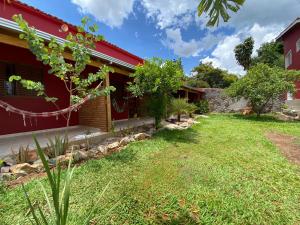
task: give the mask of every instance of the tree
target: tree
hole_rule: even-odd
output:
[[[85,78],[82,74],[86,66],[91,60],[91,49],[95,49],[95,42],[102,40],[103,37],[95,34],[98,29],[96,25],[89,26],[89,18],[82,18],[82,24],[77,29],[77,33],[74,34],[70,32],[66,35],[66,42],[60,44],[57,40],[53,38],[48,42],[37,36],[36,30],[28,25],[21,15],[15,15],[13,18],[23,32],[19,37],[27,42],[30,50],[36,57],[36,59],[49,66],[49,73],[57,77],[64,83],[69,95],[69,106],[73,105],[79,102],[84,98],[88,96],[92,98],[101,95],[107,94],[115,88],[109,87],[99,89],[91,88],[94,83],[101,82],[111,70],[108,66],[100,67],[96,73],[90,73]],[[62,170],[58,162],[53,172],[49,167],[48,162],[45,157],[44,153],[37,140],[35,139],[38,154],[44,166],[51,189],[51,202],[43,186],[41,190],[44,193],[47,204],[49,208],[45,210],[40,207],[38,203],[32,203],[24,185],[23,188],[28,205],[33,218],[30,220],[32,224],[41,224],[53,224],[66,225],[68,221],[69,208],[70,202],[71,182],[73,171],[70,167],[72,160],[69,161],[68,168],[62,177]],[[56,98],[47,95],[44,85],[40,82],[22,79],[20,75],[14,75],[9,78],[9,82],[20,82],[23,87],[27,89],[36,91],[38,96],[43,96],[45,100],[55,104]],[[55,152],[60,152],[64,151],[64,145],[56,139],[52,144],[52,148],[55,148]],[[66,61],[64,56],[71,52],[72,62]],[[72,111],[71,109],[66,117],[68,127]],[[87,218],[86,224],[90,224],[90,214]],[[62,31],[67,32],[67,24]],[[64,140],[68,139],[67,132]]]
[[[272,67],[273,66],[277,66],[283,68],[285,68],[284,63],[284,52],[283,45],[281,42],[277,42],[273,41],[271,42],[265,43],[261,45],[261,46],[257,51],[257,56],[252,59],[252,64],[254,65],[258,63],[262,63],[267,64]]]
[[[198,16],[200,16],[204,13],[207,13],[209,18],[208,23],[207,21],[207,26],[214,26],[219,24],[220,18],[221,16],[224,22],[227,22],[230,18],[230,16],[228,11],[237,12],[243,4],[244,4],[245,0],[201,0],[200,4],[198,6]]]
[[[184,73],[181,65],[181,61],[163,60],[159,58],[152,58],[152,59],[145,61],[145,63],[136,67],[136,71],[131,75],[133,78],[133,82],[129,82],[128,90],[136,96],[150,95],[150,113],[155,119],[156,127],[158,127],[162,118],[166,115],[166,107],[172,93],[176,92],[180,88],[183,83]]]
[[[193,69],[193,73],[195,73],[195,75],[189,78],[187,82],[187,84],[193,87],[199,87],[199,88],[203,87],[220,88],[224,88],[229,87],[231,83],[235,82],[238,78],[236,75],[230,74],[225,70],[220,69],[213,66],[211,62],[209,63],[203,63],[197,66]]]
[[[250,68],[245,76],[233,84],[227,89],[227,93],[232,97],[236,97],[239,99],[243,97],[248,100],[251,105],[253,111],[259,116],[266,110],[266,107],[285,93],[288,92],[294,92],[294,85],[293,81],[290,77],[294,77],[295,71],[287,71],[281,68],[277,67],[271,67],[265,64],[258,63],[258,64]]]
[[[30,51],[35,55],[37,60],[50,67],[48,73],[55,76],[64,82],[66,90],[69,94],[69,106],[80,102],[84,97],[89,96],[94,97],[107,94],[115,89],[111,86],[100,89],[91,88],[92,84],[102,81],[111,70],[109,67],[105,66],[100,67],[96,73],[89,73],[86,78],[82,74],[88,64],[91,60],[91,49],[95,49],[95,42],[103,40],[103,36],[99,35],[96,35],[98,28],[96,24],[92,25],[89,24],[90,22],[89,18],[85,17],[81,20],[81,25],[77,27],[77,33],[74,34],[67,31],[67,25],[63,25],[62,32],[65,32],[67,41],[61,44],[54,38],[53,38],[48,42],[38,36],[35,29],[29,26],[27,22],[23,19],[22,15],[15,15],[13,18],[23,32],[20,34],[20,38],[27,41]],[[40,82],[22,79],[22,77],[18,75],[14,75],[9,78],[10,83],[16,81],[21,83],[22,86],[27,89],[36,91],[38,96],[42,96],[45,97],[46,101],[55,103],[57,99],[47,95],[44,85]],[[67,61],[64,57],[66,52],[70,52],[74,62]],[[68,127],[72,111],[69,111],[66,118]]]
[[[250,37],[246,39],[245,38],[244,42],[236,46],[234,50],[235,54],[235,57],[239,65],[243,66],[244,70],[248,70],[250,68],[252,61],[252,56],[254,44],[254,41],[252,37]]]
[[[180,122],[182,113],[183,114],[191,114],[198,109],[197,108],[194,104],[192,104],[188,103],[187,99],[179,98],[176,98],[172,99],[169,106],[169,110],[171,114],[176,114],[177,116],[177,121]]]

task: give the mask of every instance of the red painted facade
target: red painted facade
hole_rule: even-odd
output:
[[[45,86],[47,95],[53,97],[60,99],[56,102],[60,109],[68,106],[69,97],[63,83],[56,77],[48,74],[48,68],[46,67],[36,60],[34,55],[28,50],[4,44],[0,44],[0,61],[33,66],[43,70],[43,82]],[[47,14],[20,2],[6,3],[4,6],[4,1],[0,1],[0,17],[10,20],[14,14],[22,14],[24,18],[28,21],[30,25],[42,31],[49,33],[58,37],[64,38],[65,34],[58,31],[65,22],[57,18]],[[66,121],[63,117],[53,118],[45,118],[29,121],[27,118],[25,127],[23,119],[20,115],[10,114],[0,108],[0,135],[37,130],[65,127]],[[46,102],[43,98],[39,97],[23,96],[2,96],[0,98],[12,105],[21,109],[36,112],[48,112],[56,110],[56,107],[51,103]],[[140,58],[120,48],[105,41],[102,41],[96,44],[96,49],[97,51],[118,59],[133,65],[137,65],[143,63],[143,59]],[[124,77],[128,79],[126,76],[118,74],[111,74],[112,85],[122,86]],[[112,117],[115,119],[125,119],[129,117],[128,106],[121,113],[112,110]],[[72,116],[70,125],[78,125],[79,121],[77,112],[74,112]],[[74,33],[76,28],[72,25],[68,24],[69,30]],[[93,67],[88,67],[86,73],[96,69]],[[119,104],[123,104],[121,101]]]
[[[297,52],[296,47],[296,43],[299,38],[300,40],[300,24],[298,23],[286,32],[280,39],[283,43],[284,47],[284,56],[286,56],[290,50],[292,53],[292,63],[291,65],[287,67],[287,69],[292,70],[300,70],[300,51]],[[297,90],[294,96],[295,99],[300,99],[300,81],[296,82],[296,90]]]
[[[4,1],[0,1],[0,16],[5,19],[12,20],[12,16],[16,14],[22,14],[23,18],[28,21],[29,24],[40,30],[56,36],[61,38],[65,38],[66,34],[59,31],[63,24],[67,24],[70,32],[76,32],[76,27],[70,24],[68,24],[62,20],[51,15],[45,13],[37,9],[27,5],[18,1],[8,4],[7,2],[4,6]],[[105,41],[101,41],[96,44],[96,51],[100,52],[134,65],[139,65],[137,64],[143,63],[143,59],[128,52],[110,43]]]

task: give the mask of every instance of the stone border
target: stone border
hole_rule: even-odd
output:
[[[125,148],[128,144],[132,142],[144,140],[149,138],[157,131],[151,126],[147,125],[141,127],[123,130],[118,132],[103,140],[103,137],[101,140],[97,139],[93,140],[87,139],[90,143],[79,143],[73,142],[65,155],[61,155],[54,158],[47,158],[50,167],[52,168],[59,164],[66,167],[71,159],[73,164],[77,164],[90,159],[99,159],[112,154],[113,153],[118,152]],[[43,165],[40,159],[36,159],[33,163],[25,163],[17,164],[8,160],[4,162],[7,164],[3,167],[1,167],[0,176],[0,180],[8,182],[20,179],[26,179],[26,177],[45,172]],[[182,130],[186,129],[199,122],[192,118],[184,119],[180,122],[167,122],[165,121],[162,123],[163,127],[159,130],[163,129],[174,130]]]

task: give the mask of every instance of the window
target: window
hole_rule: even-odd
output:
[[[296,43],[296,52],[299,52],[300,50],[300,38],[299,38]]]
[[[18,64],[3,62],[0,61],[0,95],[13,96],[36,96],[36,92],[34,91],[25,89],[20,83],[16,82],[12,82],[12,83],[8,81],[10,76],[13,75],[19,75],[24,79],[25,79],[42,82],[43,76],[43,70],[40,68],[35,67],[31,66]]]
[[[292,52],[290,49],[289,52],[286,54],[285,59],[285,67],[288,68],[292,63]]]

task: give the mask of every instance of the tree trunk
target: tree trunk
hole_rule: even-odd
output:
[[[178,112],[177,117],[177,121],[180,122],[181,116]]]

